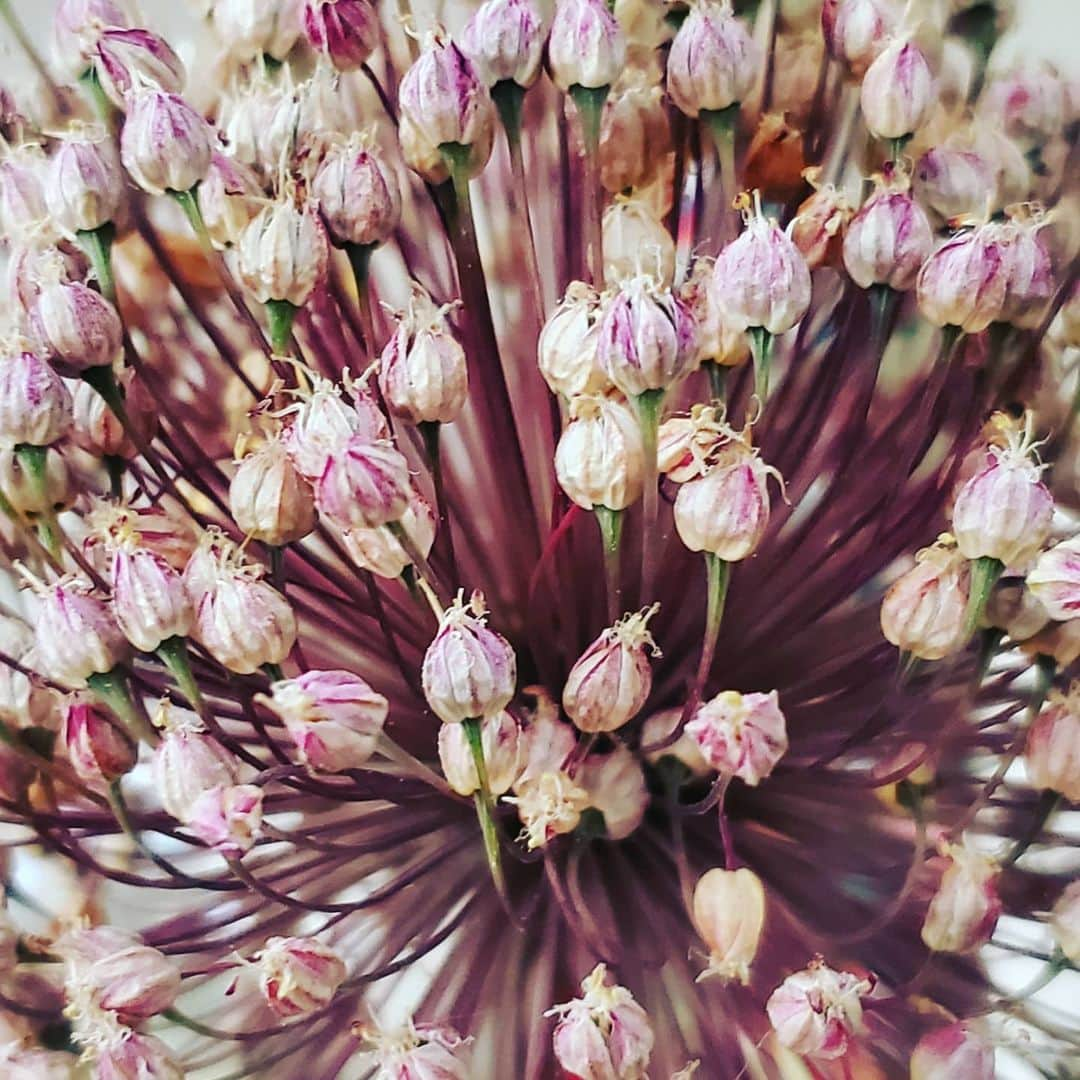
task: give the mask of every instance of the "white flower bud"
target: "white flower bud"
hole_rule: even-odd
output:
[[[698,932],[710,949],[709,966],[700,978],[715,976],[725,980],[736,980],[745,985],[749,980],[749,970],[757,951],[765,916],[765,893],[760,878],[749,869],[741,868],[734,871],[711,869],[698,880],[693,894],[693,916]]]
[[[540,371],[552,392],[568,398],[600,393],[611,385],[598,364],[596,350],[599,332],[599,299],[594,289],[585,282],[574,281],[568,286],[562,301],[549,317],[541,331],[537,348]]]
[[[229,507],[234,520],[244,534],[269,545],[279,547],[302,539],[314,529],[316,521],[314,497],[310,486],[295,468],[282,441],[275,437],[241,460],[229,487]]]
[[[506,710],[481,721],[481,733],[484,761],[491,793],[495,796],[506,794],[518,778],[522,762],[522,744],[520,729],[515,719]],[[449,785],[456,793],[467,797],[473,795],[480,787],[473,755],[464,728],[459,724],[441,724],[438,739],[438,752],[443,771]]]
[[[644,456],[639,425],[629,406],[610,398],[585,396],[573,399],[570,407],[571,423],[564,429],[556,449],[555,464],[559,485],[575,503],[588,510],[598,506],[621,511],[639,499],[643,490]]]
[[[313,204],[298,205],[289,197],[266,206],[244,229],[238,242],[238,267],[241,281],[259,303],[284,301],[301,308],[326,277],[329,258],[329,247],[324,229]]]

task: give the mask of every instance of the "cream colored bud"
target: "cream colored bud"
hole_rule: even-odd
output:
[[[732,871],[712,868],[698,880],[693,897],[693,916],[697,930],[710,949],[709,965],[701,977],[716,976],[725,980],[735,979],[745,985],[749,979],[749,970],[757,951],[765,916],[765,893],[760,878],[749,869],[742,868]]]
[[[597,397],[579,397],[570,403],[571,421],[562,434],[556,450],[555,463],[559,485],[577,505],[589,510],[599,506],[612,510],[622,510],[640,498],[643,489],[644,455],[639,427],[635,416],[627,405],[611,398]]]

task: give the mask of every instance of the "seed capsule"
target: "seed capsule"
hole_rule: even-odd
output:
[[[928,59],[919,46],[910,41],[898,40],[886,47],[870,65],[862,81],[860,101],[867,128],[878,138],[892,140],[906,138],[920,129],[927,121],[936,101],[936,81]]]

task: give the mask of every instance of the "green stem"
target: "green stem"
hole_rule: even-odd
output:
[[[106,127],[115,134],[117,129],[116,110],[104,91],[95,68],[91,67],[78,78],[78,83],[87,93],[95,110]]]
[[[603,286],[602,200],[599,170],[599,145],[603,105],[609,93],[609,86],[589,88],[576,84],[570,87],[569,93],[575,105],[580,122],[585,160],[585,216],[586,260],[592,284],[600,290]]]
[[[593,509],[602,537],[608,623],[614,625],[622,611],[622,598],[620,564],[620,547],[623,517],[622,512],[597,504]]]
[[[887,285],[872,285],[869,290],[869,296],[871,308],[871,344],[874,358],[880,362],[888,343],[890,326],[893,314],[898,304],[901,294]]]
[[[48,460],[48,447],[18,444],[15,450],[17,462],[29,477],[36,498],[40,506],[37,519],[35,523],[40,540],[53,559],[59,562],[62,552],[59,527],[50,498],[47,468]]]
[[[130,421],[127,414],[122,389],[116,378],[115,373],[111,365],[103,365],[89,368],[82,372],[82,379],[92,387],[104,400],[120,421],[126,432],[130,427]]]
[[[161,643],[157,650],[157,654],[166,667],[180,691],[201,718],[206,714],[206,705],[200,689],[191,669],[185,637],[175,636]]]
[[[684,706],[681,724],[685,725],[693,716],[703,697],[706,683],[714,661],[730,578],[731,564],[710,552],[705,552],[707,587],[706,613],[702,649],[693,685]]]
[[[94,673],[87,677],[87,684],[93,694],[121,720],[130,735],[137,741],[145,741],[152,745],[158,741],[158,735],[141,709],[136,704],[131,694],[125,673],[118,665],[106,673]]]
[[[197,196],[198,184],[186,191],[169,190],[169,194],[179,204],[194,232],[203,250],[213,250],[213,245],[199,206]]]
[[[726,399],[726,386],[728,371],[727,367],[714,361],[706,361],[704,365],[709,382],[711,398],[714,402],[723,403]]]
[[[740,107],[739,102],[721,110],[703,110],[700,116],[709,129],[717,151],[721,208],[720,225],[720,244],[726,244],[734,235],[733,201],[736,188],[735,163],[735,133]]]
[[[633,401],[637,414],[642,437],[644,460],[644,478],[641,576],[641,604],[648,604],[652,599],[655,564],[655,553],[658,546],[658,538],[655,534],[658,512],[658,431],[665,393],[662,389],[646,391],[634,397]]]
[[[299,309],[289,301],[270,299],[265,304],[271,348],[275,356],[287,356],[292,354],[292,331],[296,316]]]
[[[1036,806],[1035,813],[1022,835],[1000,865],[1004,869],[1013,866],[1038,837],[1046,823],[1061,803],[1061,795],[1057,792],[1046,788],[1041,794]]]
[[[994,586],[1005,569],[1004,563],[997,559],[985,556],[971,561],[970,589],[965,618],[965,637],[969,638],[977,629]]]
[[[418,425],[423,442],[430,469],[440,530],[446,545],[446,554],[455,579],[459,578],[449,513],[449,501],[447,497],[441,459],[440,444],[441,425],[438,421],[422,422]]]
[[[485,852],[492,879],[499,894],[505,899],[507,894],[501,861],[501,854],[494,812],[494,805],[483,750],[481,724],[478,718],[469,718],[463,721],[463,726],[476,769],[479,786],[479,790],[474,797],[477,814],[481,828]]]
[[[282,668],[280,664],[267,662],[269,663],[262,665],[262,669],[272,682],[279,682],[284,680],[285,676]]]
[[[763,327],[752,327],[748,329],[755,372],[755,392],[763,408],[767,401],[769,394],[770,372],[774,339],[772,334]]]
[[[350,244],[345,244],[344,249],[351,267],[357,292],[361,323],[369,360],[374,361],[377,355],[374,333],[374,326],[370,295],[370,259],[375,249],[375,245]]]
[[[111,265],[111,251],[116,231],[114,226],[110,221],[95,229],[78,231],[77,238],[80,246],[92,264],[102,295],[114,304],[116,300],[116,287]]]

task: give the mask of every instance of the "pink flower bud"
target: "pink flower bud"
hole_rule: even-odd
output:
[[[707,257],[698,257],[688,278],[680,289],[680,296],[693,313],[697,326],[699,354],[702,362],[708,361],[725,366],[736,367],[750,358],[749,342],[744,328],[732,326],[725,317],[712,284],[715,260]]]
[[[43,514],[69,505],[72,499],[72,487],[71,478],[65,459],[56,448],[50,447],[46,449],[42,482],[26,468],[13,446],[0,446],[0,488],[13,508],[18,512],[25,515]]]
[[[223,130],[232,158],[250,167],[270,186],[274,186],[282,160],[291,160],[296,148],[300,111],[298,96],[289,84],[272,82],[267,74],[259,71],[232,96],[225,99],[221,108],[219,123]]]
[[[809,305],[811,293],[810,274],[802,254],[776,223],[762,216],[758,202],[741,235],[723,249],[716,261],[712,285],[714,298],[725,322],[735,331],[761,327],[774,335],[782,334],[794,327],[803,317]]]
[[[860,998],[872,988],[871,984],[851,973],[830,969],[819,959],[807,968],[788,977],[771,995],[766,1006],[768,1017],[780,1042],[794,1052],[814,1058],[835,1059],[843,1056],[847,1051],[851,1037],[862,1029],[862,1011]]]
[[[461,1038],[454,1029],[416,1026],[410,1021],[402,1030],[377,1032],[354,1025],[353,1031],[364,1039],[379,1068],[373,1080],[470,1080],[472,1074],[463,1055],[463,1049],[470,1040]]]
[[[999,229],[992,225],[985,225],[950,238],[927,259],[918,275],[917,288],[918,305],[922,314],[935,325],[958,327],[968,333],[977,333],[1001,318],[1006,296],[1009,265]]]
[[[870,65],[862,81],[860,101],[865,122],[871,133],[882,139],[901,139],[911,135],[925,124],[937,100],[936,81],[928,59],[919,46],[910,41],[897,40],[885,48]]]
[[[626,615],[612,626],[604,630],[575,663],[568,676],[563,693],[563,708],[579,730],[592,733],[614,731],[629,722],[645,704],[652,687],[652,673],[646,652],[659,653],[646,624],[660,606],[659,605]]]
[[[588,510],[601,506],[611,510],[622,510],[639,499],[643,489],[644,455],[639,425],[633,413],[627,405],[611,397],[575,397],[570,406],[571,421],[564,430],[556,448],[555,463],[558,482],[565,493],[578,505]]]
[[[1080,617],[1080,535],[1060,543],[1041,554],[1026,579],[1027,588],[1043,606],[1050,618],[1061,621]]]
[[[121,137],[120,148],[123,165],[137,185],[149,194],[160,195],[170,192],[188,192],[206,177],[210,167],[212,148],[210,129],[205,120],[180,97],[174,94],[141,86],[133,89],[126,99],[127,114]]]
[[[894,5],[887,0],[825,0],[821,16],[822,28],[826,45],[831,56],[842,63],[855,78],[862,78],[868,68],[886,46],[889,36],[897,25],[897,13]]]
[[[1074,683],[1067,696],[1055,691],[1030,727],[1025,746],[1024,757],[1028,778],[1034,788],[1058,792],[1069,802],[1080,803],[1080,683]]]
[[[429,706],[444,723],[455,723],[471,718],[482,718],[496,715],[504,709],[513,697],[516,686],[516,659],[513,649],[503,637],[486,626],[487,611],[482,594],[476,593],[465,603],[461,592],[442,615],[438,632],[426,651],[422,667],[422,686]]]
[[[229,487],[229,507],[234,520],[244,534],[272,546],[279,547],[300,540],[315,528],[316,516],[313,492],[308,482],[301,477],[281,440],[274,437],[241,460]]]
[[[791,239],[806,261],[808,268],[812,270],[824,265],[838,266],[844,237],[854,212],[842,192],[831,184],[820,185],[814,170],[806,170],[803,175],[816,190],[800,206],[791,228]]]
[[[994,1049],[966,1023],[960,1022],[936,1030],[921,1039],[912,1054],[910,1064],[911,1080],[994,1080]]]
[[[861,288],[866,289],[873,285],[886,285],[898,291],[907,291],[914,287],[919,270],[933,249],[934,241],[932,228],[924,211],[902,184],[878,182],[875,191],[850,222],[843,243],[843,262],[852,280]]]
[[[263,789],[255,785],[245,784],[226,787],[215,787],[203,792],[190,808],[185,824],[196,837],[219,852],[224,858],[237,858],[251,849],[261,832]]]
[[[627,396],[634,397],[651,390],[668,389],[690,374],[699,363],[695,321],[689,309],[672,291],[658,289],[650,278],[638,276],[622,284],[615,296],[605,307],[601,318],[597,348],[598,362],[612,383]]]
[[[186,72],[182,61],[162,37],[144,28],[129,29],[106,29],[97,41],[96,56],[96,70],[103,89],[114,105],[123,110],[129,108],[128,95],[147,87],[169,94],[181,94],[186,80]]]
[[[306,0],[303,13],[303,23],[308,41],[315,50],[324,53],[338,71],[349,71],[361,68],[380,43],[380,28],[378,15],[373,4],[367,0]]]
[[[112,141],[101,132],[90,132],[83,136],[68,138],[62,141],[51,159],[44,187],[44,192],[49,211],[56,223],[68,233],[93,230],[113,220],[125,197],[125,182],[119,159]]]
[[[1040,322],[1047,303],[1055,289],[1055,278],[1050,256],[1041,236],[1042,225],[1039,221],[1015,218],[1001,228],[1007,272],[1005,298],[1000,316],[1001,320],[1022,328],[1034,328]]]
[[[938,888],[928,907],[921,933],[923,942],[932,950],[941,952],[966,953],[976,950],[991,937],[1002,910],[1002,905],[997,892],[998,865],[970,847],[947,846],[944,853],[950,860],[941,877]]]
[[[297,677],[272,684],[270,699],[263,699],[281,718],[296,746],[302,761],[316,771],[335,772],[362,767],[374,752],[388,712],[388,700],[372,689],[364,680],[349,672],[338,670],[311,670]]]
[[[725,691],[701,705],[686,726],[685,731],[698,745],[706,761],[718,771],[739,777],[749,786],[756,786],[769,775],[788,748],[785,718],[779,707],[777,691],[768,694]]]
[[[143,652],[153,652],[165,641],[174,637],[186,637],[193,626],[194,611],[180,575],[164,558],[150,550],[129,543],[121,546],[114,553],[112,566],[113,605],[117,620],[125,635],[135,648]]]
[[[265,207],[244,229],[238,242],[238,268],[241,281],[259,303],[286,301],[297,307],[302,307],[326,278],[329,256],[327,237],[313,203],[300,206],[287,197]]]
[[[573,281],[568,287],[562,301],[549,317],[541,331],[537,347],[539,369],[551,391],[567,398],[598,393],[610,385],[596,358],[596,349],[599,332],[599,299],[594,289],[585,282]]]
[[[62,735],[68,758],[77,775],[88,783],[112,782],[130,771],[136,763],[137,748],[119,726],[99,708],[87,699],[76,697],[69,701],[64,712]]]
[[[354,435],[341,450],[329,456],[323,475],[316,481],[314,489],[316,506],[320,512],[341,529],[374,528],[399,521],[407,509],[411,487],[407,460],[389,441],[368,442],[363,435]]]
[[[129,5],[121,0],[58,0],[53,13],[52,26],[52,56],[63,75],[72,80],[78,79],[88,70],[98,38],[106,27],[126,27],[132,24]]]
[[[124,1029],[121,1034],[103,1045],[96,1053],[94,1080],[184,1080],[186,1073],[176,1062],[168,1046],[157,1037]]]
[[[979,114],[999,128],[1011,138],[1017,139],[1025,149],[1040,146],[1061,133],[1065,120],[1065,96],[1063,83],[1059,75],[1048,63],[1030,61],[1013,71],[990,79],[984,89],[978,103]]]
[[[996,190],[996,180],[992,165],[978,152],[946,144],[928,150],[920,157],[916,166],[913,181],[915,191],[920,201],[946,220],[985,212],[988,205],[993,203]]]
[[[172,709],[165,712],[167,727],[162,739],[155,749],[152,764],[155,789],[166,812],[179,821],[186,822],[200,796],[206,791],[235,785],[238,775],[237,760],[212,737],[204,733],[196,720],[178,719]]]
[[[1080,962],[1080,881],[1073,881],[1064,890],[1053,908],[1050,921],[1050,928],[1057,944],[1064,954],[1074,965]]]
[[[208,233],[217,248],[229,247],[237,242],[244,229],[262,208],[263,199],[261,186],[253,170],[238,160],[215,151],[212,155],[209,170],[197,190],[198,204]]]
[[[271,937],[257,956],[261,990],[267,1004],[279,1017],[290,1018],[316,1012],[330,1004],[347,973],[345,964],[336,952],[312,937]]]
[[[360,567],[382,577],[396,579],[413,561],[395,535],[384,527],[352,529],[342,534],[343,543],[352,560]],[[413,544],[425,558],[430,554],[436,533],[436,516],[430,504],[413,488],[410,492],[408,506],[398,522]]]
[[[548,63],[552,81],[565,92],[575,85],[591,89],[611,86],[626,64],[627,43],[624,32],[603,0],[558,0],[548,40]]]
[[[392,412],[415,423],[448,423],[456,419],[466,400],[468,388],[468,374],[465,351],[452,334],[446,315],[451,306],[436,307],[420,286],[414,284],[408,311],[401,315],[396,329],[384,348],[380,358],[379,382],[385,399]]]
[[[72,399],[63,381],[46,361],[24,349],[0,360],[0,438],[13,445],[48,446],[66,435],[72,424]]]
[[[761,66],[760,51],[744,24],[732,14],[730,0],[705,0],[692,6],[671,43],[667,65],[667,90],[672,101],[686,116],[697,117],[701,111],[718,112],[746,100],[755,85]]]
[[[23,237],[34,242],[41,231],[48,235],[54,232],[45,199],[44,184],[47,165],[39,147],[28,145],[13,149],[0,164],[0,219],[6,235],[14,238]]]
[[[374,246],[384,242],[398,225],[401,214],[401,201],[397,176],[376,151],[366,145],[364,140],[355,136],[346,144],[332,146],[324,158],[314,179],[313,191],[328,229],[335,243]]]
[[[634,833],[643,821],[650,799],[643,768],[635,755],[625,747],[619,746],[610,753],[589,754],[578,771],[577,778],[585,792],[588,807],[602,814],[606,838],[616,841],[625,839]]]
[[[606,966],[600,963],[582,982],[582,997],[555,1007],[546,1014],[560,1017],[553,1036],[555,1058],[568,1073],[584,1080],[637,1080],[645,1075],[652,1052],[655,1037],[647,1014],[625,987],[608,984]]]
[[[680,538],[691,551],[706,551],[728,562],[741,561],[754,553],[761,542],[769,522],[770,510],[767,482],[770,470],[751,447],[736,438],[726,444],[705,474],[682,485],[676,498],[674,511],[676,527]]]
[[[88,581],[69,577],[39,590],[37,611],[34,623],[36,656],[43,671],[53,680],[80,686],[90,675],[109,671],[126,657],[128,647],[110,605],[96,594]]]
[[[710,950],[709,965],[699,978],[715,976],[725,980],[737,980],[744,985],[748,984],[750,966],[757,952],[765,917],[765,893],[760,878],[748,868],[733,870],[711,869],[697,881],[693,896],[693,918],[698,931]]]
[[[486,769],[491,793],[496,796],[505,795],[517,779],[521,768],[522,752],[520,730],[516,721],[509,713],[504,711],[481,721],[481,735]],[[438,738],[438,752],[443,772],[450,786],[456,793],[467,797],[473,795],[480,787],[474,759],[463,727],[459,724],[442,724]]]
[[[62,374],[78,375],[87,369],[111,364],[120,352],[122,341],[122,325],[115,307],[98,292],[79,282],[56,282],[43,286],[31,314],[35,334],[46,355]]]
[[[523,88],[529,88],[538,78],[545,37],[543,21],[532,0],[486,0],[473,14],[466,25],[462,38],[462,50],[469,57],[480,80],[489,88],[501,82],[512,82]]]
[[[894,582],[883,599],[880,617],[882,630],[886,639],[903,651],[924,660],[939,660],[961,649],[967,641],[965,621],[969,589],[969,563],[956,549],[955,539],[947,535],[916,555],[916,565]]]
[[[215,32],[234,60],[245,61],[266,54],[279,61],[284,61],[295,45],[302,31],[301,7],[303,0],[214,0],[211,10],[211,16]]]
[[[71,385],[73,413],[72,441],[94,456],[115,456],[130,460],[137,456],[152,438],[157,428],[159,404],[132,367],[120,373],[118,380],[124,392],[126,413],[137,442],[132,439],[116,415],[97,391],[82,379]]]

